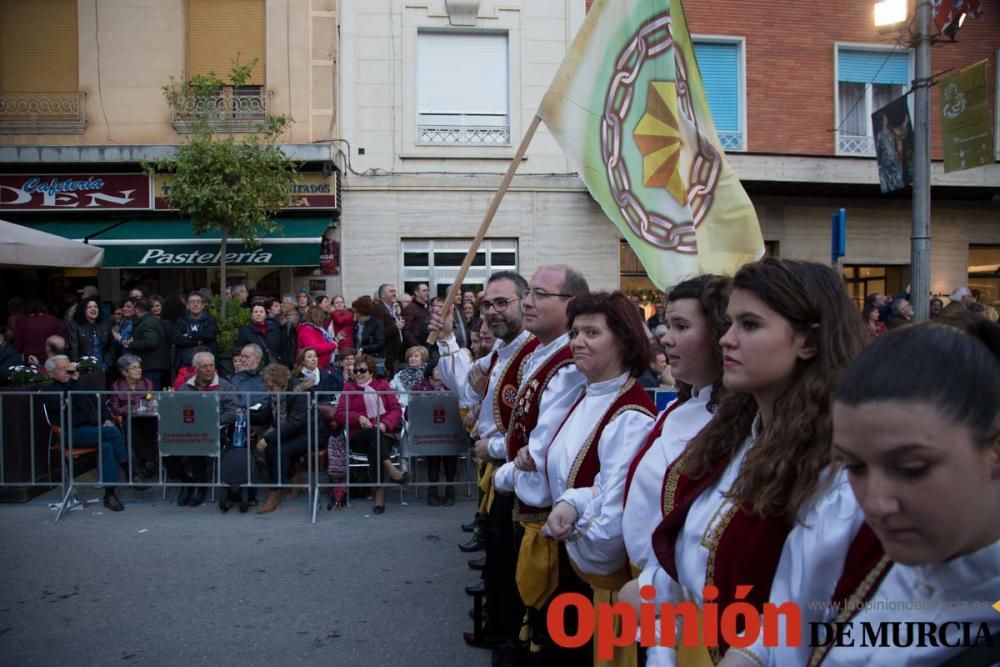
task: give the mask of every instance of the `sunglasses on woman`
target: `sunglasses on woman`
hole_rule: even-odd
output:
[[[369,373],[369,369],[365,367],[359,367],[354,369],[354,373],[357,374],[365,374]]]

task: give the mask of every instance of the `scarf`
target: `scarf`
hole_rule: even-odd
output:
[[[305,324],[311,327],[322,333],[324,338],[327,343],[334,343],[334,338],[326,329],[319,325],[309,322]]]
[[[267,327],[267,322],[266,320],[262,322],[252,322],[255,329],[262,335],[266,335]]]
[[[366,411],[366,415],[369,419],[377,421],[380,416],[385,413],[381,398],[369,382],[363,386],[364,393],[363,395]]]
[[[426,367],[426,363],[422,363],[421,365],[415,368],[407,366],[397,371],[395,378],[398,384],[407,392],[411,391],[413,387],[423,380]]]

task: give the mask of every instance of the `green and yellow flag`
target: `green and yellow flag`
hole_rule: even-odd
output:
[[[607,216],[617,225],[659,289],[665,289],[686,277],[706,272],[733,274],[742,264],[760,258],[765,250],[755,211],[740,183],[726,161],[710,113],[680,0],[595,0],[538,112]]]

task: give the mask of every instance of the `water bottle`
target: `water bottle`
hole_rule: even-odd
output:
[[[247,421],[245,411],[241,408],[237,414],[232,442],[234,448],[241,448],[246,446],[247,436]]]

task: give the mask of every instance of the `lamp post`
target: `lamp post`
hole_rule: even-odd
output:
[[[930,0],[917,0],[915,11],[916,34],[911,36],[915,47],[914,108],[914,141],[912,207],[910,300],[914,311],[914,321],[929,320],[931,242],[930,217],[931,208],[930,173],[930,53],[931,37],[930,28],[932,9]],[[875,5],[875,26],[890,25],[905,21],[907,13],[907,0],[886,0]]]
[[[929,319],[931,244],[930,216],[931,212],[930,153],[930,90],[931,84],[930,61],[930,20],[932,8],[929,0],[918,0],[916,11],[916,50],[914,88],[914,164],[912,201],[913,217],[911,239],[911,303],[913,307],[915,322]]]

